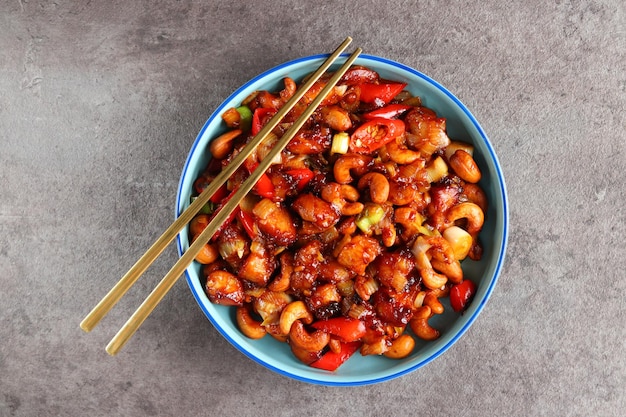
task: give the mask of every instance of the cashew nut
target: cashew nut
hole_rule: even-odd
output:
[[[292,326],[294,322],[298,320],[302,320],[309,325],[312,322],[313,318],[312,314],[308,310],[304,302],[299,300],[290,303],[283,309],[280,318],[279,322],[280,330],[283,334],[289,334]]]
[[[438,236],[427,237],[420,235],[416,240],[411,249],[415,257],[417,266],[425,286],[430,289],[435,289],[443,287],[448,282],[448,276],[435,272],[428,253],[433,249],[440,250],[444,255],[440,260],[447,261],[445,254],[451,254],[451,250],[449,245],[446,240]],[[454,261],[453,256],[450,261]]]
[[[444,261],[436,259],[431,259],[431,262],[433,269],[444,275],[453,283],[460,283],[463,279],[463,272],[459,261],[455,260],[448,261]]]
[[[296,320],[292,325],[289,334],[289,341],[296,346],[309,352],[319,352],[330,342],[330,335],[322,330],[317,330],[309,334],[304,327],[304,325],[300,320]]]
[[[464,150],[458,148],[449,159],[449,164],[457,175],[462,179],[470,183],[477,183],[481,178],[481,172],[476,162],[470,154]]]
[[[289,344],[292,353],[296,358],[305,364],[309,365],[319,359],[322,353],[318,351],[313,352],[303,349],[297,346],[292,343]]]
[[[437,339],[440,335],[439,331],[429,325],[428,320],[432,314],[430,306],[424,306],[417,308],[413,318],[410,320],[409,325],[414,334],[421,339],[429,341]]]
[[[294,268],[294,262],[293,255],[289,252],[283,252],[280,257],[280,272],[269,284],[267,288],[272,291],[285,291],[289,289],[290,283],[290,278]]]
[[[223,134],[211,141],[209,149],[214,158],[220,159],[224,159],[233,149],[233,142],[235,138],[242,134],[242,130],[238,129],[234,129],[236,130],[231,130]]]
[[[446,216],[447,223],[454,224],[455,221],[462,219],[467,219],[467,224],[466,229],[469,234],[473,236],[476,236],[483,226],[484,220],[484,214],[481,208],[476,204],[469,202],[462,202],[450,208]]]
[[[297,88],[296,82],[291,77],[286,77],[283,79],[284,87],[277,95],[273,94],[268,91],[261,91],[251,98],[246,99],[243,104],[247,104],[249,101],[256,100],[262,107],[269,108],[278,109],[293,96]]]
[[[398,164],[404,165],[412,163],[422,158],[420,152],[410,149],[405,146],[400,145],[397,140],[392,141],[385,145],[383,152],[385,152],[390,159]]]
[[[479,185],[470,183],[463,184],[463,190],[461,194],[461,198],[478,205],[482,209],[483,213],[487,211],[487,198],[485,193]]]
[[[255,339],[259,339],[265,336],[266,332],[267,334],[265,327],[261,325],[261,323],[255,320],[250,313],[250,308],[246,305],[237,308],[236,313],[236,320],[239,328],[243,334],[250,338]]]
[[[410,335],[405,333],[399,336],[399,337],[392,341],[387,351],[383,353],[385,357],[396,359],[401,359],[406,357],[411,354],[415,346],[415,340]]]
[[[276,340],[282,343],[286,343],[288,340],[288,334],[283,334],[280,330],[279,324],[277,323],[273,323],[275,324],[270,324],[264,325],[266,332]]]
[[[359,180],[357,185],[359,190],[366,188],[369,188],[370,196],[372,201],[379,204],[386,202],[389,196],[390,186],[388,180],[383,174],[376,172],[371,172],[362,176]]]
[[[284,84],[284,89],[280,91],[279,95],[280,95],[281,99],[286,102],[287,101],[293,96],[297,89],[297,85],[295,81],[291,78],[286,76],[283,80]]]
[[[431,266],[431,269],[420,269],[420,275],[425,286],[430,289],[435,289],[443,287],[447,283],[448,279],[447,275],[440,274],[434,271]]]
[[[444,312],[444,308],[442,304],[434,293],[430,291],[425,293],[423,301],[423,305],[430,307],[432,314],[441,314]]]
[[[351,174],[351,171],[355,172],[358,176],[365,174],[369,165],[373,158],[364,155],[356,154],[346,154],[337,159],[333,167],[333,173],[336,181],[341,184],[347,184],[353,181]]]

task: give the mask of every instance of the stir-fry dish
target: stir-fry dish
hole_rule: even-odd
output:
[[[441,333],[428,322],[432,316],[444,313],[442,298],[449,297],[449,306],[460,314],[466,309],[476,291],[476,283],[464,278],[461,261],[467,257],[477,261],[483,252],[478,237],[483,225],[487,199],[478,183],[482,174],[473,157],[473,145],[449,139],[444,118],[422,105],[421,99],[405,90],[406,84],[381,78],[377,72],[361,66],[352,66],[233,213],[195,260],[202,265],[206,294],[213,303],[234,307],[240,332],[251,338],[273,337],[288,344],[296,358],[313,367],[333,371],[357,351],[362,355],[383,355],[390,358],[404,358],[412,353],[417,339],[435,340]],[[285,77],[281,92],[259,91],[249,95],[239,107],[226,110],[221,117],[228,130],[210,143],[211,161],[193,186],[199,194],[296,91],[296,81]],[[330,76],[324,76],[316,83],[193,220],[189,231],[192,241],[203,231],[212,216],[254,169],[280,137],[322,89]]]

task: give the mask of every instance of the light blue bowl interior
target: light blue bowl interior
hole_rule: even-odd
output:
[[[446,119],[449,136],[453,139],[472,143],[475,148],[474,156],[482,171],[481,187],[485,190],[489,201],[485,224],[480,236],[484,249],[483,258],[478,262],[463,260],[464,275],[478,284],[477,295],[464,315],[455,314],[447,304],[446,313],[432,318],[430,323],[441,331],[441,338],[432,342],[418,341],[414,352],[403,360],[394,360],[377,356],[364,357],[357,354],[333,373],[319,370],[306,366],[293,356],[287,344],[279,342],[268,336],[260,340],[251,340],[242,335],[236,325],[233,308],[212,304],[206,296],[200,277],[200,266],[195,263],[186,270],[186,278],[193,295],[206,315],[218,331],[241,352],[258,363],[282,375],[311,383],[332,386],[351,386],[377,383],[398,377],[426,365],[447,350],[461,337],[477,317],[493,290],[502,267],[506,250],[508,230],[508,207],[504,178],[495,153],[486,135],[474,117],[460,101],[442,86],[422,73],[401,64],[377,56],[363,55],[355,62],[375,70],[384,78],[407,82],[408,90],[421,97],[425,106],[431,108]],[[220,116],[226,108],[239,105],[254,90],[281,90],[283,78],[287,76],[298,80],[321,65],[327,55],[316,55],[285,63],[261,74],[238,89],[219,106],[209,118],[196,138],[183,168],[176,201],[176,216],[188,206],[194,181],[209,161],[208,143],[225,129]],[[179,235],[177,241],[179,255],[188,249],[188,232],[185,228]]]

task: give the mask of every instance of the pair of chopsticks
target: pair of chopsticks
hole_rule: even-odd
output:
[[[195,258],[200,251],[258,181],[276,157],[301,128],[361,53],[361,48],[357,48],[346,60],[344,64],[334,73],[325,86],[303,113],[283,135],[248,178],[237,190],[230,199],[215,215],[211,221],[144,301],[140,306],[108,344],[105,350],[111,355],[115,355],[137,330]],[[212,196],[228,179],[314,84],[338,58],[351,42],[352,38],[348,37],[342,43],[320,66],[291,98],[231,162],[166,230],[145,253],[80,323],[80,327],[87,332],[92,330],[172,241],[176,236],[193,218]]]

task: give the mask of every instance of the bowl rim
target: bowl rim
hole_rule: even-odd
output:
[[[505,180],[500,163],[491,143],[486,134],[474,116],[464,104],[446,88],[438,82],[419,71],[406,65],[390,59],[368,54],[361,54],[355,65],[362,61],[374,61],[409,73],[423,80],[452,100],[468,119],[476,130],[488,151],[490,159],[492,160],[499,184],[499,194],[502,204],[502,238],[498,250],[498,259],[483,298],[477,306],[473,308],[471,315],[460,329],[451,337],[449,341],[432,353],[414,364],[398,371],[378,377],[344,381],[332,381],[332,373],[324,374],[327,378],[306,377],[275,366],[254,355],[234,340],[220,325],[205,307],[203,301],[194,286],[189,270],[185,270],[186,281],[197,303],[212,324],[224,338],[240,352],[257,363],[281,375],[300,381],[317,385],[334,386],[357,386],[374,384],[394,379],[412,372],[426,365],[441,355],[460,339],[472,325],[482,311],[493,291],[502,271],[508,244],[509,224],[509,206]],[[219,104],[217,108],[213,111],[197,135],[187,155],[178,184],[174,214],[175,218],[179,216],[183,209],[182,200],[183,187],[186,174],[189,169],[189,164],[207,129],[220,115],[225,107],[239,94],[260,80],[286,68],[291,67],[308,62],[327,58],[330,54],[316,54],[290,60],[264,71],[243,84]],[[181,234],[176,236],[178,256],[182,256],[184,252]],[[349,55],[342,53],[342,58]]]

